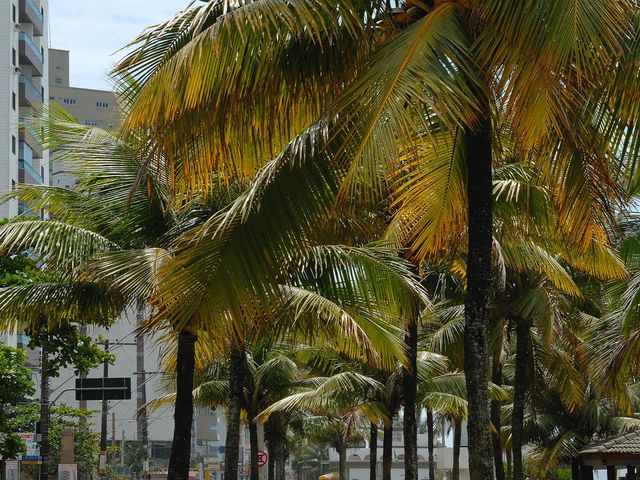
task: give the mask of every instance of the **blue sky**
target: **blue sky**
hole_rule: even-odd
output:
[[[115,53],[140,33],[145,27],[166,20],[188,5],[191,0],[82,0],[49,0],[50,16],[50,47],[70,51],[70,81],[72,86],[99,89],[111,89],[106,74],[122,53]]]

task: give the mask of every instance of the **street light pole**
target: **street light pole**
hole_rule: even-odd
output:
[[[106,479],[106,459],[107,437],[108,406],[108,403],[105,397],[104,389],[102,395],[101,429],[100,442],[99,473],[100,477]],[[108,378],[108,359],[105,359],[103,366],[103,378]],[[105,339],[105,352],[109,352],[109,341]]]

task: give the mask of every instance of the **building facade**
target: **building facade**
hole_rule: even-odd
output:
[[[439,427],[440,433],[435,439],[434,446],[434,467],[439,479],[446,480],[452,478],[453,460],[453,436],[449,425],[444,424]],[[344,480],[368,480],[370,472],[370,451],[368,441],[364,446],[348,448],[346,452],[347,457],[346,462],[348,478]],[[404,439],[401,421],[394,421],[392,456],[391,480],[403,480],[405,476],[404,467]],[[428,438],[426,433],[418,433],[418,480],[433,480],[429,477],[428,448]],[[465,422],[462,429],[460,456],[460,480],[466,480],[470,478],[468,466],[468,444],[466,426]],[[333,472],[339,472],[339,455],[335,449],[330,449],[328,471]],[[380,429],[378,438],[377,461],[378,476],[382,477],[382,451],[383,433]]]
[[[48,152],[42,150],[35,139],[28,130],[20,126],[20,120],[27,119],[40,110],[43,103],[48,103],[48,5],[47,0],[0,0],[0,45],[6,46],[0,52],[0,192],[10,191],[19,183],[49,184]],[[24,212],[24,207],[14,200],[0,205],[0,218],[9,218]]]
[[[49,101],[58,104],[78,121],[86,125],[109,129],[114,128],[118,123],[119,115],[115,93],[111,91],[74,87],[70,83],[70,58],[69,51],[51,48],[49,52]],[[55,153],[51,159],[51,185],[66,188],[75,188],[75,179],[65,171],[64,166],[55,162]]]
[[[42,150],[30,132],[20,125],[20,120],[33,116],[48,100],[48,0],[0,0],[0,43],[3,47],[0,51],[0,193],[5,193],[14,189],[18,183],[49,184],[49,165],[48,152]],[[0,220],[13,217],[21,213],[42,215],[42,212],[27,212],[23,205],[16,200],[0,204]],[[0,334],[0,341],[15,347],[21,347],[24,339],[18,335]]]

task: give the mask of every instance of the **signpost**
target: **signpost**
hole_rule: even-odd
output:
[[[115,378],[104,378],[77,378],[75,381],[76,400],[118,400],[131,399],[131,379],[127,377]]]

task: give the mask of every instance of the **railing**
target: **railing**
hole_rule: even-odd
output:
[[[29,145],[25,141],[20,141],[19,146],[19,160],[27,163],[31,165],[33,164],[33,151]]]
[[[34,180],[41,184],[44,182],[39,172],[34,169],[32,165],[23,160],[19,160],[19,169],[24,170],[26,175],[27,175]],[[28,183],[26,180],[26,178],[24,183]]]
[[[34,86],[30,79],[23,74],[20,74],[19,81],[22,85],[23,83],[27,89],[31,90],[32,94],[36,96],[39,100],[41,103],[43,100],[43,98],[41,90]]]
[[[44,60],[43,56],[40,49],[36,46],[31,37],[25,32],[20,32],[19,35],[19,39],[24,41],[28,46],[41,62],[45,61]]]

